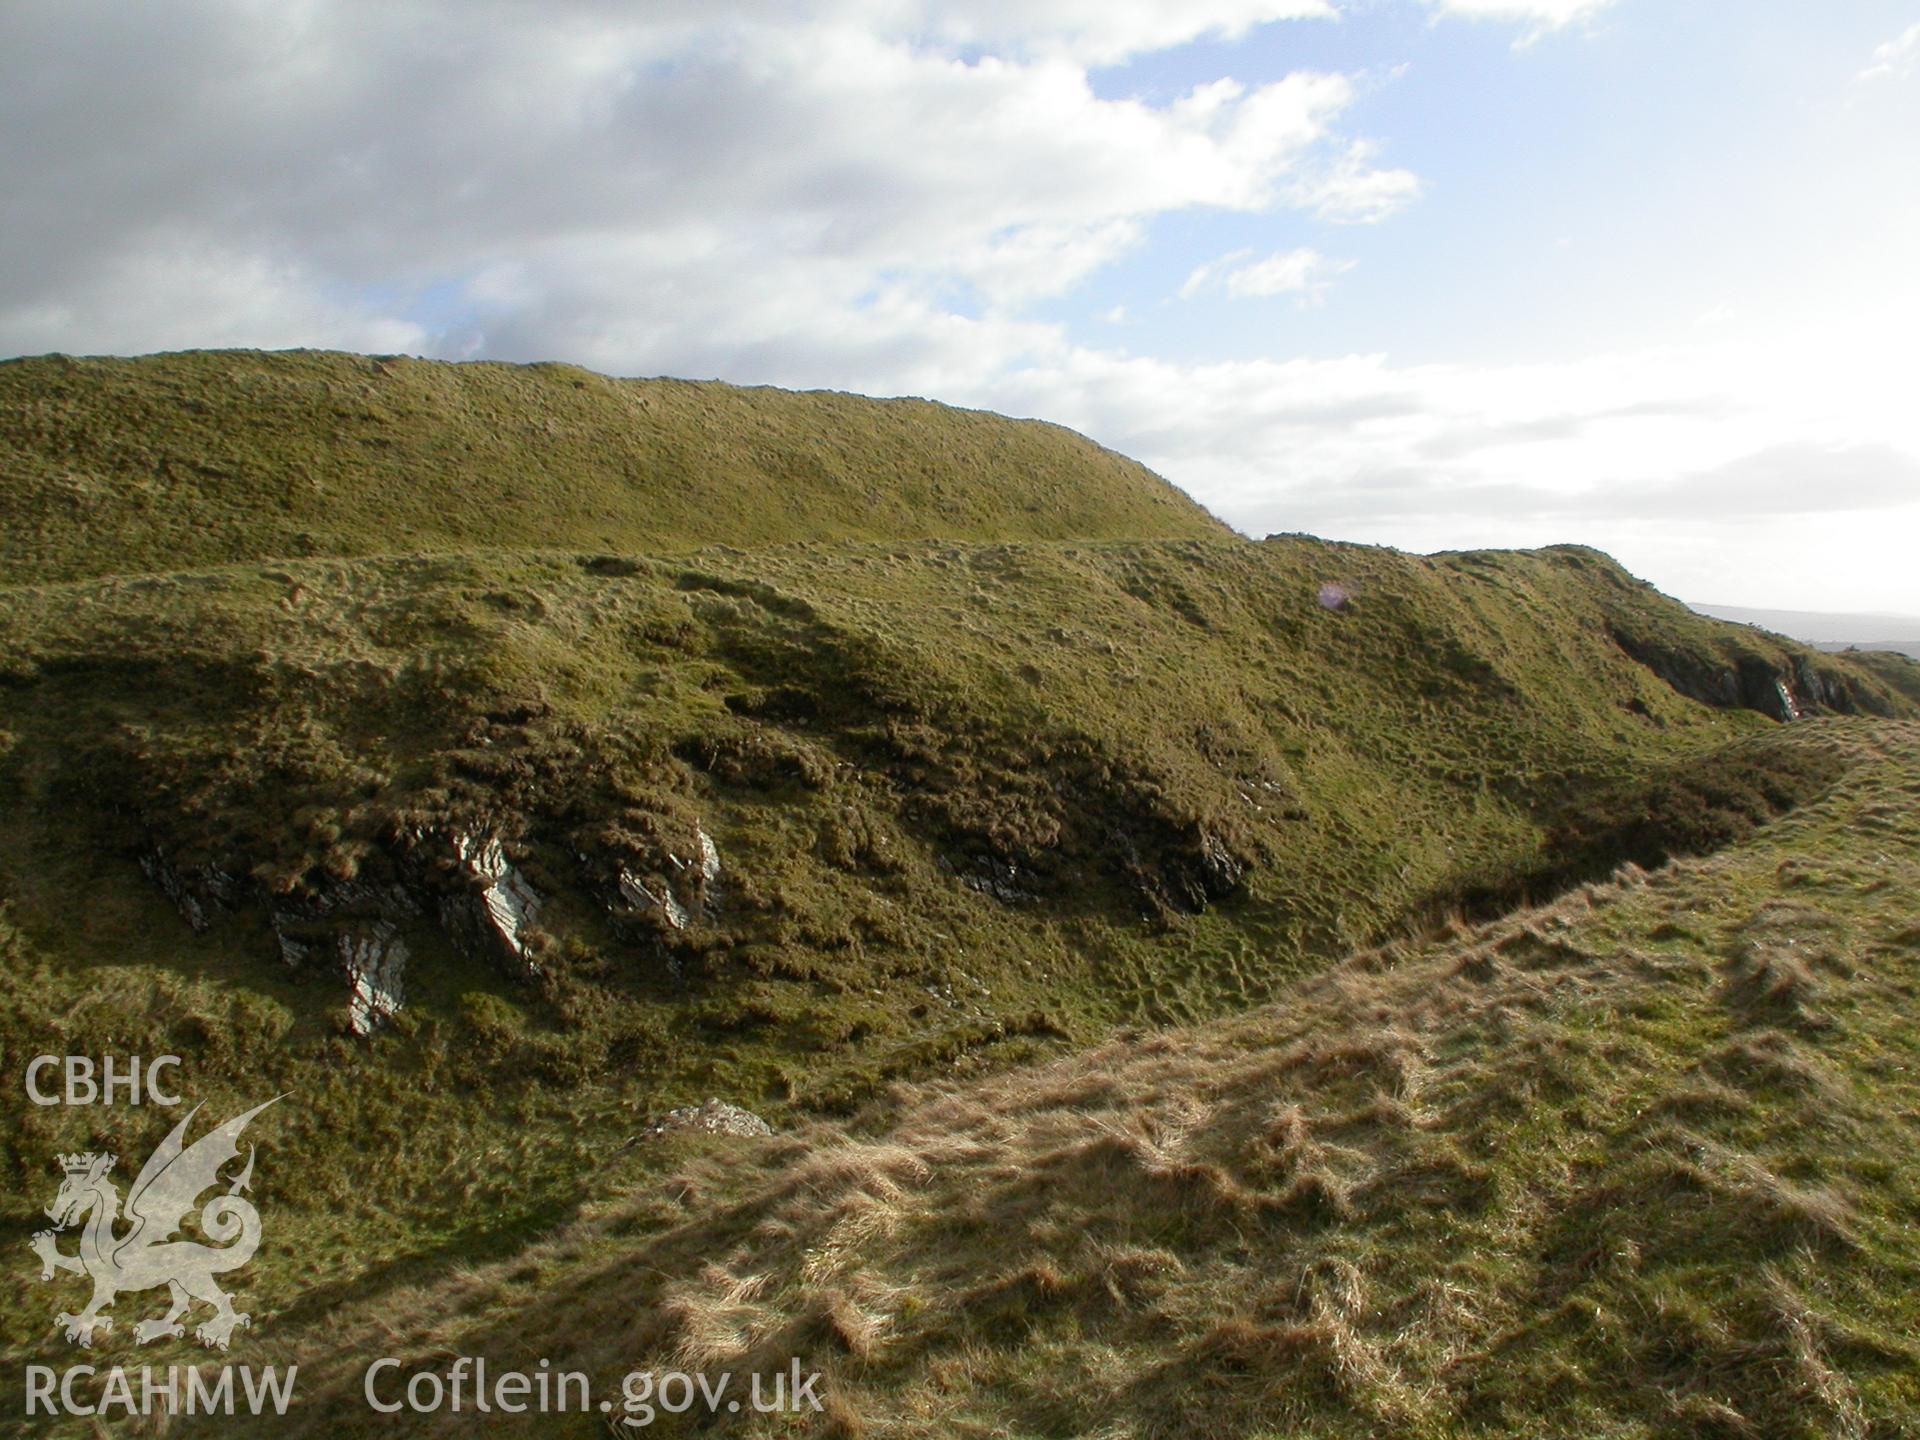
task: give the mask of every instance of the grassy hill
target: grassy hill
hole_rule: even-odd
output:
[[[1085,1054],[978,1082],[906,1088],[852,1124],[815,1124],[772,1139],[671,1139],[643,1181],[603,1192],[574,1222],[509,1260],[370,1299],[275,1340],[264,1353],[311,1368],[315,1404],[295,1434],[383,1433],[354,1415],[366,1354],[445,1374],[453,1354],[527,1365],[527,1342],[609,1394],[629,1370],[772,1373],[791,1364],[823,1375],[821,1433],[882,1436],[1029,1435],[1392,1437],[1897,1436],[1920,1430],[1920,1030],[1920,929],[1902,898],[1920,890],[1920,726],[1824,723],[1767,743],[1825,754],[1846,776],[1820,802],[1710,858],[1616,876],[1493,923],[1357,954],[1274,1005],[1202,1027],[1132,1035]],[[751,1414],[707,1426],[655,1412],[660,1433],[788,1434]],[[547,1418],[523,1433],[590,1433],[598,1417]],[[460,1421],[418,1416],[416,1434],[458,1433]]]
[[[319,352],[195,352],[128,359],[49,357],[0,362],[1,583],[164,570],[250,559],[526,547],[650,551],[819,539],[994,539],[1219,537],[1225,527],[1146,469],[1059,427],[933,404],[667,380],[615,380],[567,365],[456,364]]]
[[[0,821],[0,1046],[9,1065],[36,1053],[180,1054],[189,1095],[228,1115],[285,1091],[253,1183],[273,1229],[246,1282],[261,1333],[305,1334],[331,1306],[392,1306],[454,1265],[498,1260],[658,1175],[654,1148],[629,1143],[664,1109],[717,1094],[793,1128],[876,1124],[894,1085],[1005,1074],[1137,1028],[1202,1024],[1282,1001],[1355,951],[1495,915],[1613,872],[1738,843],[1826,794],[1893,741],[1786,719],[1913,716],[1916,693],[1903,657],[1838,657],[1693,614],[1581,547],[1420,557],[1299,537],[1241,539],[1144,471],[1063,431],[923,404],[600,378],[558,367],[455,366],[337,356],[198,355],[0,364]],[[27,1109],[0,1132],[0,1247],[41,1228],[53,1154],[87,1147],[143,1156],[175,1118],[161,1111]],[[0,1344],[51,1364],[49,1290],[23,1268],[0,1279]]]

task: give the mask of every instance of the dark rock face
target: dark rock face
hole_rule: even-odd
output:
[[[1738,707],[1757,711],[1783,723],[1803,718],[1801,708],[1787,676],[1762,659],[1750,657],[1740,661],[1735,669]]]
[[[684,930],[691,922],[691,914],[668,885],[649,883],[629,868],[623,866],[615,876],[620,901],[613,908],[615,914],[638,915],[657,912],[662,921],[672,930]]]
[[[1203,886],[1212,898],[1223,898],[1238,888],[1245,874],[1246,866],[1228,847],[1221,838],[1210,832],[1202,832],[1200,836],[1200,866]]]
[[[359,878],[327,882],[292,895],[276,894],[245,875],[245,860],[183,866],[157,841],[140,854],[140,865],[196,934],[205,933],[222,914],[264,905],[282,964],[299,973],[331,973],[345,979],[348,991],[347,1029],[355,1035],[368,1035],[404,1006],[409,953],[401,928],[432,915],[451,942],[468,954],[496,964],[517,981],[539,980],[546,937],[540,923],[546,899],[513,862],[503,837],[475,830],[414,830],[401,835]],[[719,902],[722,865],[718,847],[704,828],[697,826],[687,856],[664,855],[669,877],[646,879],[622,869],[615,913],[633,915],[654,909],[671,929],[683,929]]]
[[[235,909],[243,893],[243,885],[232,873],[214,864],[183,867],[176,864],[162,845],[156,843],[140,856],[140,864],[144,873],[158,885],[195,934],[205,934],[217,912]]]
[[[271,899],[268,913],[282,962],[299,973],[318,967],[340,973],[348,983],[348,1030],[356,1036],[367,1036],[404,1006],[408,951],[395,921],[421,913],[418,900],[403,886],[359,879],[330,885],[307,895]]]
[[[420,904],[403,885],[378,885],[362,880],[335,884],[299,897],[263,896],[257,883],[241,880],[233,870],[216,863],[182,866],[172,859],[163,845],[155,843],[140,856],[141,870],[162,890],[194,934],[206,933],[221,914],[237,911],[248,901],[265,899],[281,961],[296,972],[322,966],[342,976],[348,984],[348,1031],[365,1036],[403,1007],[408,953],[394,919],[420,913]]]
[[[944,855],[937,858],[937,864],[943,872],[952,875],[968,888],[1010,906],[1037,901],[1038,896],[1028,888],[1020,866],[1015,862],[989,855],[963,860],[958,866]]]
[[[282,962],[295,972],[328,971],[343,977],[348,987],[347,1027],[352,1034],[366,1036],[403,1007],[408,953],[399,925],[429,912],[437,913],[450,939],[472,952],[494,957],[519,979],[539,976],[534,946],[541,898],[508,860],[498,837],[457,834],[411,837],[411,854],[405,862],[387,862],[405,880],[380,881],[368,878],[328,883],[296,895],[269,894],[256,881],[238,879],[237,868],[214,863],[182,867],[157,842],[140,855],[140,864],[195,933],[205,933],[222,912],[235,912],[247,904],[264,904]]]
[[[1830,681],[1818,669],[1810,658],[1803,657],[1795,664],[1794,673],[1799,693],[1812,705],[1828,708],[1842,708],[1836,702],[1836,698],[1845,699],[1843,687]]]
[[[1851,676],[1823,669],[1812,656],[1770,658],[1759,654],[1709,655],[1675,649],[1659,642],[1616,630],[1612,637],[1623,651],[1683,696],[1720,709],[1749,709],[1787,723],[1817,712],[1884,714],[1887,708],[1876,696],[1856,685]]]
[[[1201,913],[1212,903],[1234,894],[1245,878],[1249,864],[1219,834],[1194,824],[1172,834],[1139,834],[1117,831],[1112,839],[1122,861],[1121,867],[1145,900],[1164,915]]]
[[[1239,886],[1246,870],[1246,863],[1232,852],[1220,836],[1200,828],[1190,838],[1190,842],[1163,854],[1158,870],[1160,891],[1177,909],[1198,914],[1211,903],[1231,895]]]

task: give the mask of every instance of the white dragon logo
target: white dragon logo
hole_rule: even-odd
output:
[[[203,1343],[226,1350],[233,1330],[251,1322],[214,1283],[214,1276],[246,1265],[260,1240],[260,1220],[254,1205],[238,1193],[250,1187],[254,1158],[251,1144],[244,1170],[199,1212],[199,1229],[213,1244],[175,1238],[203,1192],[219,1182],[219,1170],[238,1155],[238,1138],[247,1125],[279,1096],[215,1128],[188,1147],[183,1137],[201,1107],[195,1106],[156,1149],[132,1184],[126,1203],[127,1231],[115,1235],[121,1197],[106,1177],[119,1157],[109,1154],[78,1153],[59,1157],[65,1179],[47,1213],[55,1229],[36,1232],[29,1245],[43,1262],[42,1281],[53,1280],[56,1270],[87,1274],[95,1284],[91,1302],[78,1314],[61,1313],[56,1319],[70,1342],[91,1346],[95,1330],[110,1331],[113,1319],[100,1313],[120,1293],[168,1286],[172,1304],[164,1317],[139,1321],[133,1330],[137,1343],[185,1335],[180,1319],[196,1300],[211,1305],[215,1313],[194,1332]],[[74,1256],[56,1249],[56,1233],[92,1211]]]

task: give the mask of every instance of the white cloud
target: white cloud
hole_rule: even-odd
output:
[[[1822,608],[1843,606],[1920,610],[1920,586],[1907,553],[1920,526],[1920,418],[1900,392],[1900,364],[1879,365],[1866,332],[1842,327],[1758,344],[1747,337],[1528,365],[1395,365],[1383,356],[1185,365],[1056,343],[967,397],[971,402],[1062,421],[1160,470],[1234,524],[1254,534],[1295,530],[1422,550],[1580,541],[1607,549],[1670,592]]]
[[[1134,219],[1118,219],[1090,225],[1040,224],[1018,226],[1000,235],[984,237],[951,258],[952,272],[968,281],[991,307],[1015,310],[1032,301],[1064,295],[1088,275],[1106,266],[1142,241],[1144,227]]]
[[[1920,23],[1916,23],[1893,39],[1878,46],[1873,53],[1870,65],[1859,73],[1858,80],[1867,82],[1885,79],[1897,81],[1904,80],[1911,76],[1920,60]]]
[[[1237,297],[1270,297],[1285,294],[1319,297],[1330,284],[1332,277],[1352,269],[1354,261],[1331,260],[1308,247],[1274,254],[1237,269],[1226,276],[1224,281],[1228,294]]]
[[[1613,4],[1615,0],[1423,0],[1438,15],[1521,24],[1529,27],[1518,43],[1524,46],[1550,32],[1588,21]]]
[[[1137,244],[1154,217],[1201,207],[1255,212],[1320,202],[1295,195],[1295,179],[1347,147],[1333,129],[1355,92],[1346,76],[1300,72],[1257,87],[1219,79],[1167,105],[1095,95],[1089,63],[1282,18],[1332,14],[1322,0],[975,0],[842,0],[798,10],[737,0],[617,7],[592,0],[298,4],[199,0],[92,26],[72,6],[33,3],[0,11],[0,166],[10,200],[0,211],[0,348],[112,348],[298,334],[322,344],[390,333],[366,317],[446,310],[450,291],[474,311],[440,346],[598,357],[625,367],[672,368],[686,332],[721,363],[711,337],[735,335],[755,359],[821,351],[813,335],[870,333],[878,316],[926,310],[938,331],[966,311],[1012,312],[1063,293]],[[126,277],[170,265],[167,294],[122,310]],[[195,313],[218,317],[244,282],[246,324],[192,326]],[[162,326],[150,310],[173,308],[187,323]]]
[[[1160,50],[1201,38],[1236,39],[1257,25],[1292,19],[1333,19],[1338,13],[1329,0],[1207,0],[1185,5],[1156,0],[921,0],[890,4],[890,0],[851,0],[836,6],[816,7],[895,36],[932,38],[951,46],[1067,56],[1087,63],[1110,64],[1135,54]],[[753,14],[752,0],[737,0],[740,10]]]
[[[1217,284],[1225,273],[1249,260],[1254,252],[1245,248],[1233,251],[1197,266],[1189,273],[1178,292],[1179,299],[1190,299],[1204,292]]]
[[[1404,169],[1377,169],[1370,163],[1379,152],[1378,142],[1363,139],[1351,142],[1332,163],[1294,183],[1288,197],[1299,207],[1311,210],[1317,218],[1336,223],[1371,224],[1386,219],[1417,199],[1423,189],[1418,176]]]
[[[0,334],[9,337],[9,354],[104,348],[86,337],[110,337],[110,348],[123,353],[185,348],[337,348],[379,353],[407,353],[427,347],[431,338],[421,326],[384,316],[375,307],[328,299],[318,278],[294,262],[277,262],[258,254],[228,253],[196,242],[173,248],[157,243],[138,254],[116,257],[72,296],[0,304]]]
[[[1190,298],[1216,286],[1235,298],[1263,298],[1292,293],[1306,303],[1321,299],[1334,278],[1353,268],[1353,261],[1328,259],[1312,248],[1300,248],[1253,259],[1251,250],[1238,250],[1198,266],[1190,273],[1178,292],[1181,298]]]

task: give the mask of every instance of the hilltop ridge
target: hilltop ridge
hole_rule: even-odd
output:
[[[619,380],[562,364],[459,363],[321,352],[192,351],[127,359],[50,356],[0,362],[0,517],[9,538],[0,551],[0,583],[170,570],[253,559],[526,547],[651,551],[825,540],[1084,540],[1218,537],[1232,532],[1159,476],[1067,429],[929,402],[674,380]]]

